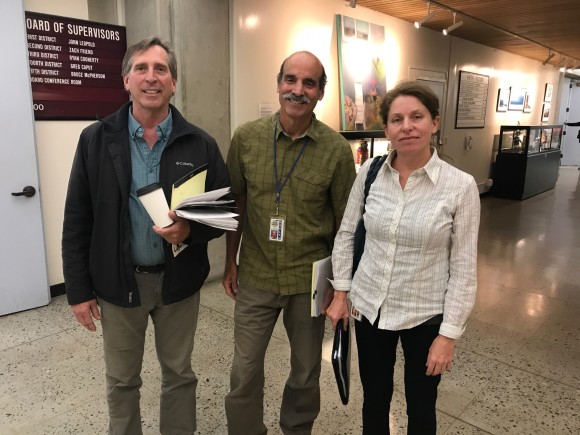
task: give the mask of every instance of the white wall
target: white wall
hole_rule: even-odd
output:
[[[64,204],[69,175],[73,157],[79,135],[83,128],[89,125],[92,121],[35,121],[36,141],[38,156],[43,219],[44,225],[49,285],[62,284],[64,280],[62,271],[61,248],[61,239]],[[26,11],[35,12],[80,19],[88,20],[88,9],[86,0],[60,0],[56,1],[36,0],[24,0],[24,7]]]
[[[554,96],[558,95],[559,72],[554,68],[526,58],[490,48],[424,28],[418,30],[410,23],[361,7],[351,8],[337,0],[295,0],[291,2],[283,0],[232,0],[232,121],[232,130],[242,123],[257,118],[259,102],[278,103],[275,78],[282,60],[294,51],[303,49],[311,51],[319,57],[325,66],[329,80],[323,101],[318,104],[316,111],[318,118],[337,130],[340,126],[339,84],[335,22],[334,14],[341,14],[385,26],[387,45],[387,88],[391,88],[399,81],[409,78],[410,67],[448,73],[448,94],[442,133],[444,144],[443,151],[453,160],[453,164],[474,176],[482,191],[486,190],[485,183],[490,176],[494,138],[499,132],[500,124],[539,124],[545,82],[554,84]],[[490,79],[485,129],[454,129],[459,70],[488,75]],[[497,89],[511,86],[522,87],[533,93],[532,99],[533,109],[531,113],[513,112],[496,113]],[[467,134],[473,138],[472,150],[465,150],[464,141]],[[256,26],[246,26],[246,19],[255,17]],[[551,124],[556,119],[552,109]],[[554,109],[558,102],[552,101]]]

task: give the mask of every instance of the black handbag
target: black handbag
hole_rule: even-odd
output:
[[[363,253],[365,244],[366,234],[363,217],[361,216],[356,228],[354,236],[353,255],[353,259],[352,276],[354,276]],[[363,210],[363,216],[364,214],[364,209],[370,188],[383,164],[387,157],[387,155],[383,155],[372,160],[365,181],[364,193]]]

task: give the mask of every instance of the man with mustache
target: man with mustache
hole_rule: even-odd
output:
[[[309,434],[320,409],[319,377],[321,369],[321,348],[324,332],[325,317],[310,317],[310,298],[312,263],[330,255],[335,233],[339,226],[355,176],[354,161],[350,146],[342,136],[318,120],[313,113],[316,103],[323,98],[326,79],[324,68],[318,58],[308,51],[293,53],[282,64],[277,78],[280,109],[277,113],[242,125],[235,131],[228,154],[227,163],[240,220],[238,230],[227,235],[226,263],[223,284],[226,292],[235,302],[235,348],[230,383],[231,389],[225,400],[229,434],[257,435],[268,433],[263,420],[264,356],[274,327],[281,311],[291,350],[291,370],[284,389],[280,413],[280,426],[284,434]],[[239,269],[236,259],[242,235]]]
[[[200,290],[209,272],[207,242],[221,235],[224,231],[180,218],[173,211],[168,214],[174,222],[163,228],[155,226],[137,196],[136,190],[158,181],[169,200],[173,183],[190,173],[192,168],[207,164],[206,191],[229,186],[226,167],[215,140],[202,130],[188,122],[170,102],[176,88],[177,62],[174,50],[156,37],[135,43],[128,48],[122,63],[123,83],[132,100],[114,113],[92,124],[81,133],[71,172],[65,208],[62,244],[63,268],[68,301],[78,322],[90,331],[96,331],[95,319],[101,320],[109,417],[109,434],[141,434],[140,390],[146,331],[150,317],[153,323],[156,351],[161,370],[159,434],[193,434],[196,429],[196,393],[197,379],[192,369],[191,360],[200,302]],[[188,245],[176,255],[172,247],[182,243]]]

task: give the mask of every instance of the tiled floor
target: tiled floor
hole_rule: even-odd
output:
[[[521,202],[488,197],[482,199],[482,215],[477,302],[464,336],[459,342],[454,368],[441,382],[438,406],[439,434],[580,434],[580,172],[573,168],[562,168],[556,189]],[[75,323],[63,296],[53,299],[49,306],[0,318],[0,434],[104,434],[107,426],[100,333],[89,333]],[[202,291],[202,304],[193,361],[199,379],[198,420],[199,434],[226,434],[223,399],[227,391],[233,344],[233,304],[224,294],[219,283],[209,283]],[[353,362],[352,397],[348,407],[340,403],[328,357],[331,336],[328,332],[325,346],[322,378],[323,406],[314,430],[315,434],[360,434],[361,391],[355,358]],[[281,393],[288,370],[288,347],[284,329],[278,326],[271,342],[266,361],[267,375],[265,418],[271,433],[278,434],[277,416]],[[150,434],[157,433],[159,376],[150,333],[143,373],[142,406],[144,432]],[[392,408],[392,434],[404,434],[406,426],[400,364],[396,371],[397,385]]]

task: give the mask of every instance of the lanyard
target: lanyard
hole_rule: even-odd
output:
[[[278,215],[279,209],[280,199],[280,195],[282,190],[294,169],[297,163],[304,151],[309,139],[305,135],[303,145],[298,155],[294,161],[288,173],[285,177],[281,184],[279,184],[278,177],[277,165],[276,161],[277,157],[277,125],[279,118],[279,116],[276,120],[274,128],[273,148],[274,152],[274,173],[276,193],[276,198],[275,202],[276,206],[276,215]]]

